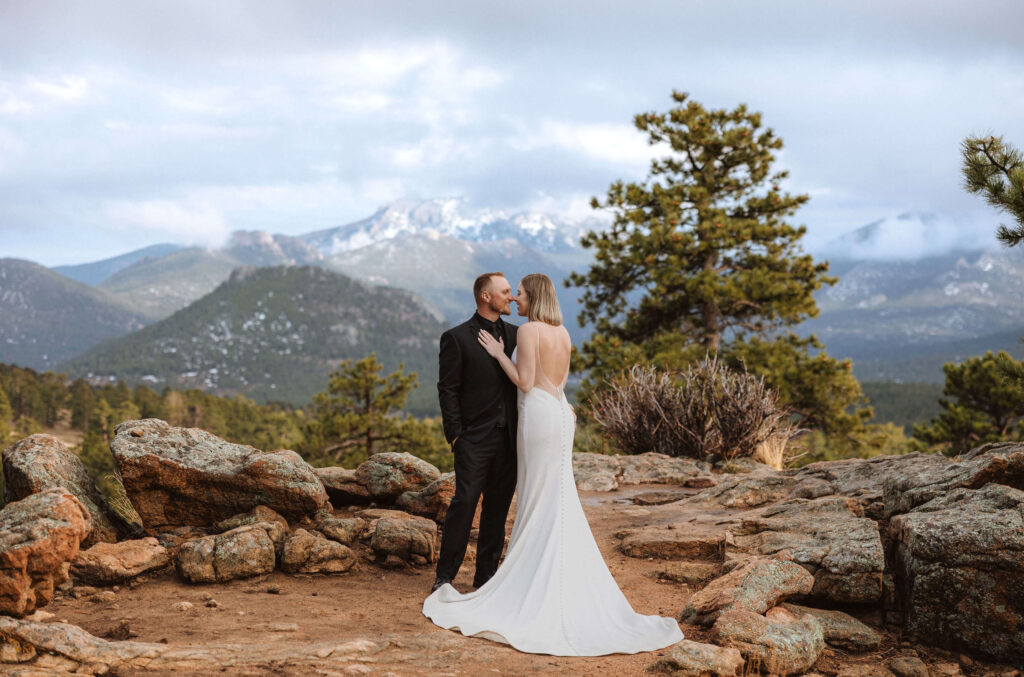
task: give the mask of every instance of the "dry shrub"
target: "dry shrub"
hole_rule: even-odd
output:
[[[587,402],[590,415],[617,444],[622,451],[631,454],[653,451],[674,456],[731,458],[757,455],[771,466],[781,467],[784,462],[786,446],[794,431],[788,422],[789,412],[778,403],[778,393],[758,378],[745,371],[727,368],[715,357],[708,357],[676,375],[651,367],[635,366],[618,377],[610,380]]]

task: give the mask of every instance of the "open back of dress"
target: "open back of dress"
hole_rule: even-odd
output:
[[[478,590],[463,595],[446,584],[425,599],[422,612],[440,627],[503,642],[525,652],[569,656],[589,656],[658,650],[684,639],[675,619],[636,614],[608,570],[589,527],[573,480],[572,457],[574,418],[564,394],[565,376],[557,387],[544,372],[542,355],[539,351],[535,385],[525,396],[520,390],[517,447],[517,497],[515,521],[504,561],[490,580]]]

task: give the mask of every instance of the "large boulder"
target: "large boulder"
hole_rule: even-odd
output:
[[[339,543],[350,546],[364,535],[367,527],[367,521],[358,517],[344,518],[331,515],[321,515],[315,523],[315,529],[328,538]]]
[[[290,573],[342,573],[351,569],[356,562],[356,556],[349,547],[333,540],[328,539],[316,532],[309,532],[303,529],[297,529],[285,540],[281,558],[281,566],[284,571]]]
[[[143,539],[124,541],[117,543],[99,543],[86,550],[80,551],[73,561],[71,567],[71,572],[77,580],[92,585],[105,585],[125,581],[149,571],[163,567],[169,563],[170,557],[168,550],[159,544],[156,538],[149,537]]]
[[[329,505],[325,489],[311,468],[295,452],[288,450],[262,452],[250,446],[231,443],[200,429],[172,427],[158,418],[124,422],[118,426],[111,447],[122,476],[127,494],[146,527],[151,529],[181,525],[207,526],[264,504],[290,520],[310,515]]]
[[[417,564],[435,562],[437,557],[437,525],[433,520],[407,515],[403,517],[381,517],[372,522],[370,528],[370,546],[380,560],[385,560],[389,557],[394,557]]]
[[[194,583],[220,582],[270,573],[274,570],[279,544],[283,544],[286,534],[277,523],[264,522],[239,527],[224,533],[187,541],[181,544],[178,551],[178,571],[187,580]]]
[[[396,505],[403,510],[416,515],[429,518],[439,523],[443,523],[455,492],[455,474],[451,472],[442,475],[419,491],[407,491],[400,495],[396,501]]]
[[[366,488],[374,501],[392,501],[405,492],[419,491],[439,478],[441,474],[439,470],[429,463],[411,454],[394,452],[376,453],[356,468],[354,475],[358,483]]]
[[[735,550],[751,555],[768,556],[787,551],[814,576],[814,586],[810,594],[815,597],[836,602],[874,602],[881,598],[885,558],[881,537],[874,521],[863,516],[863,509],[855,499],[837,496],[814,499],[793,499],[745,513],[730,524],[731,544]]]
[[[765,672],[774,675],[804,674],[818,659],[825,645],[822,627],[813,616],[768,618],[752,611],[733,609],[722,614],[711,629],[711,639],[720,646],[737,649],[747,660],[748,668]]]
[[[727,574],[712,581],[704,588],[694,593],[680,615],[680,620],[709,626],[721,615],[727,611],[737,609],[762,614],[782,601],[792,596],[809,594],[814,584],[814,578],[799,564],[783,559],[754,558],[739,565]]]
[[[73,494],[61,488],[51,488],[6,505],[0,512],[0,614],[21,617],[50,602],[55,586],[67,581],[69,564],[78,553],[80,545],[90,532],[92,527],[89,512]]]
[[[1024,666],[1024,498],[1024,492],[1001,484],[989,484],[980,489],[955,489],[891,520],[889,525],[893,562],[906,633],[934,644]]]
[[[686,677],[733,677],[741,674],[745,662],[741,653],[736,649],[707,644],[684,639],[666,650],[663,657],[648,666],[649,672]]]
[[[314,468],[314,472],[324,486],[332,506],[339,507],[350,505],[365,505],[375,500],[367,488],[360,484],[356,477],[355,470],[332,466],[333,467]]]
[[[17,501],[50,488],[61,488],[73,494],[89,512],[92,522],[92,529],[82,546],[87,548],[98,541],[113,542],[138,532],[138,527],[130,524],[113,510],[99,491],[78,456],[72,452],[56,437],[45,434],[35,434],[21,440],[3,451],[3,469],[7,502]]]
[[[972,451],[957,462],[923,464],[913,472],[887,477],[884,486],[884,517],[889,518],[895,515],[906,513],[916,507],[959,488],[976,489],[992,482],[1024,490],[1024,443],[1007,443],[996,445],[986,445]]]

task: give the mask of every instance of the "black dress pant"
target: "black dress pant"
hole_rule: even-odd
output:
[[[446,515],[436,576],[454,580],[464,559],[473,519],[479,499],[483,494],[483,503],[479,528],[474,586],[480,586],[493,575],[497,568],[503,551],[505,536],[505,524],[516,484],[517,465],[515,451],[506,428],[494,427],[479,443],[458,439],[454,446],[455,493]]]

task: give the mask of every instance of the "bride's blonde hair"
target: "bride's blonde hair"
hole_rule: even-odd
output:
[[[528,320],[533,321],[541,321],[553,326],[560,326],[562,322],[562,316],[558,302],[554,285],[550,278],[544,274],[536,273],[527,275],[521,279],[522,287],[528,298]]]

